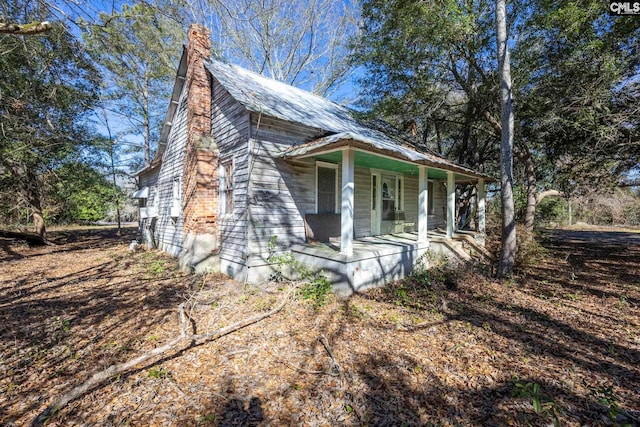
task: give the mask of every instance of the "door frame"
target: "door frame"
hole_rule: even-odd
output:
[[[381,172],[372,170],[370,180],[370,199],[371,221],[371,226],[370,231],[371,236],[380,235],[381,215],[381,211],[382,203],[381,198],[382,194],[381,189]]]

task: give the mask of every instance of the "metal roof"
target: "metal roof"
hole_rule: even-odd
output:
[[[240,67],[217,59],[203,60],[205,66],[214,78],[229,92],[231,96],[249,111],[256,113],[318,129],[319,133],[330,134],[325,137],[300,145],[292,147],[282,154],[285,158],[311,155],[321,150],[331,150],[347,144],[366,149],[368,148],[396,158],[418,164],[454,171],[468,176],[492,180],[490,177],[454,163],[432,153],[420,152],[409,146],[405,139],[373,128],[355,118],[353,111],[327,99],[284,83],[263,76]],[[186,52],[183,51],[171,99],[156,154],[150,165],[137,172],[139,174],[158,166],[164,152],[186,73]]]
[[[203,62],[216,80],[239,102],[249,111],[318,129],[323,132],[330,135],[308,143],[292,147],[283,154],[284,157],[298,157],[325,149],[337,148],[337,144],[349,141],[364,148],[369,147],[400,159],[423,165],[454,171],[469,176],[490,179],[492,178],[454,163],[434,154],[420,152],[409,146],[404,139],[381,132],[356,119],[351,110],[324,98],[303,90],[219,60],[212,59]]]

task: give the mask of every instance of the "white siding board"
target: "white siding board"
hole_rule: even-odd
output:
[[[419,195],[418,188],[418,179],[416,176],[404,175],[404,200],[405,222],[415,224],[410,230],[413,231],[417,231],[418,219],[418,199]]]
[[[354,182],[355,186],[354,201],[355,208],[354,213],[354,222],[355,238],[370,236],[371,232],[371,172],[369,168],[364,168],[355,166]]]

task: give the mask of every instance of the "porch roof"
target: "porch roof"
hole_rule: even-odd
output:
[[[339,152],[348,147],[353,148],[358,151],[384,157],[389,157],[409,164],[404,169],[404,173],[417,174],[417,166],[425,166],[441,170],[455,172],[463,177],[485,179],[485,181],[493,181],[492,177],[477,172],[465,167],[458,165],[438,156],[427,153],[419,152],[412,148],[401,145],[382,134],[370,136],[352,132],[340,132],[300,145],[289,148],[281,156],[287,158],[302,158],[314,156],[331,160],[331,154]],[[367,158],[361,154],[355,158],[362,158]]]

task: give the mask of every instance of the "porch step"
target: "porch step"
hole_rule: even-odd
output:
[[[467,262],[472,262],[473,260],[469,253],[465,251],[462,247],[462,242],[457,241],[439,237],[431,239],[431,243],[440,245],[445,248],[448,252],[453,254],[457,258],[462,261]]]
[[[483,246],[478,243],[473,237],[466,234],[454,234],[454,240],[461,242],[462,247],[470,256],[478,261],[489,264],[495,263],[496,261],[492,254]]]
[[[433,243],[441,245],[463,262],[476,262],[492,266],[495,264],[495,260],[491,253],[476,241],[472,236],[459,233],[453,235],[453,239],[448,239],[444,236],[440,237],[433,237],[430,239]]]

